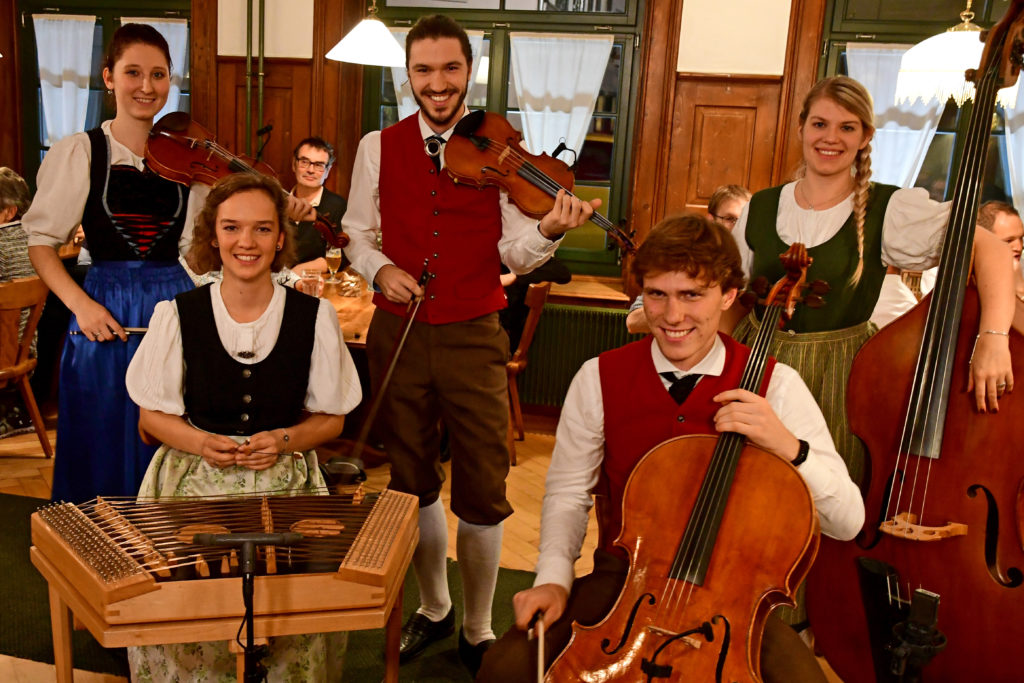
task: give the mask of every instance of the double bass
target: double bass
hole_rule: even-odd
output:
[[[760,647],[766,618],[777,605],[793,605],[795,593],[813,561],[821,535],[812,495],[797,469],[777,455],[746,443],[746,437],[736,433],[717,435],[676,436],[646,453],[631,473],[623,495],[623,528],[616,542],[628,553],[631,565],[618,600],[606,618],[596,626],[573,625],[573,638],[543,678],[549,683],[662,681],[712,683],[760,681]],[[769,344],[785,310],[790,315],[797,301],[804,299],[806,270],[810,260],[802,244],[794,244],[784,256],[788,274],[768,293],[765,317],[741,376],[740,387],[757,394],[765,382]]]
[[[807,606],[818,649],[846,683],[922,680],[927,682],[1016,681],[1024,679],[1019,648],[1024,639],[1024,461],[1020,449],[1022,424],[1020,396],[1003,395],[997,413],[979,414],[966,388],[972,351],[978,334],[1006,332],[979,330],[978,293],[968,284],[973,238],[997,89],[1016,82],[1021,62],[1024,1],[1015,0],[1003,20],[990,33],[980,67],[973,75],[977,93],[941,256],[938,281],[930,298],[868,340],[854,361],[846,396],[851,430],[863,440],[869,455],[865,483],[866,524],[854,542],[842,543],[825,538],[808,580]],[[1013,375],[1024,378],[1024,339],[1017,330],[1009,330]]]

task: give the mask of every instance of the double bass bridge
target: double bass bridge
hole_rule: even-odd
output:
[[[904,511],[881,523],[879,527],[881,532],[901,539],[916,541],[938,541],[960,536],[967,536],[968,528],[966,524],[955,522],[949,522],[942,526],[927,526],[918,524],[918,515]]]

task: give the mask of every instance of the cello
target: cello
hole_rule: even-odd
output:
[[[549,683],[632,681],[716,682],[760,681],[760,647],[766,618],[776,606],[794,603],[794,594],[813,561],[819,540],[819,524],[812,495],[797,469],[781,457],[745,442],[747,438],[735,432],[718,435],[676,436],[648,452],[631,472],[622,498],[623,524],[616,544],[625,549],[631,564],[616,604],[602,622],[592,627],[574,623],[571,640],[543,678]],[[783,258],[788,274],[770,291],[764,320],[740,379],[740,387],[757,394],[765,383],[772,332],[803,296],[809,258],[802,244],[794,244]]]
[[[968,284],[974,231],[997,88],[1012,84],[1018,76],[1024,26],[1024,1],[1015,0],[1002,21],[990,33],[979,69],[969,76],[978,87],[963,159],[959,170],[934,292],[914,309],[868,340],[854,361],[846,394],[850,429],[863,440],[869,455],[864,488],[866,523],[855,541],[844,543],[825,538],[807,583],[807,607],[817,647],[846,683],[922,680],[929,682],[1022,680],[1021,661],[1012,654],[1024,639],[1024,525],[1024,463],[1014,445],[1020,443],[1020,400],[1004,394],[998,413],[977,414],[965,377],[980,324],[977,292]],[[1021,333],[1009,330],[1013,373],[1024,373]]]

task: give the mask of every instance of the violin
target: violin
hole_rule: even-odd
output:
[[[1024,461],[1020,460],[1021,397],[1002,395],[998,413],[978,413],[966,388],[968,367],[979,328],[980,310],[976,288],[968,285],[974,232],[997,89],[1017,81],[1024,38],[1024,0],[1014,0],[1001,23],[991,30],[979,69],[970,74],[977,90],[933,292],[915,308],[880,331],[864,345],[854,360],[847,390],[847,412],[851,430],[864,442],[868,455],[864,492],[866,515],[864,528],[851,543],[825,539],[807,583],[807,607],[818,648],[845,683],[923,680],[933,683],[1022,680],[1021,661],[1017,648],[1024,639]],[[1023,335],[1011,328],[1009,337],[1014,377],[1024,377]]]
[[[510,200],[528,217],[540,219],[552,210],[557,192],[562,189],[571,197],[575,179],[569,165],[546,154],[532,155],[521,147],[522,136],[503,116],[477,109],[460,120],[444,148],[444,160],[446,169],[454,181],[480,186],[493,185],[505,190]],[[621,249],[630,254],[635,253],[636,247],[629,236],[604,216],[595,212],[589,220],[608,233]],[[432,151],[435,156],[440,152],[440,147],[435,147]]]
[[[148,167],[165,179],[187,186],[195,182],[210,186],[221,178],[234,173],[249,173],[277,177],[273,169],[267,163],[234,154],[217,143],[212,133],[196,122],[186,112],[172,112],[162,117],[151,129],[145,148],[145,159]],[[337,229],[329,216],[318,213],[313,225],[332,247],[344,248],[349,242],[348,236]]]
[[[718,435],[676,436],[648,452],[633,470],[624,490],[622,531],[615,542],[629,554],[630,566],[621,594],[609,615],[596,626],[573,625],[572,640],[546,674],[547,683],[634,681],[752,682],[761,680],[759,655],[765,622],[771,610],[782,604],[793,605],[796,591],[814,559],[820,538],[819,524],[811,492],[796,468],[778,456],[748,443],[738,432]],[[740,388],[758,393],[765,382],[771,334],[805,296],[806,272],[811,260],[802,244],[795,244],[782,256],[788,273],[770,291],[765,316],[741,377]]]

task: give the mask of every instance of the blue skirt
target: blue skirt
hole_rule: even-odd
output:
[[[138,433],[139,410],[128,395],[125,384],[126,370],[141,340],[141,335],[130,335],[127,341],[94,342],[80,335],[67,335],[61,362],[57,446],[52,493],[53,500],[80,503],[100,495],[127,496],[136,494],[156,448],[143,444]],[[85,278],[84,291],[107,309],[123,327],[147,327],[156,303],[193,288],[192,281],[178,263],[118,262],[94,262]],[[79,331],[78,322],[73,316],[68,331]]]

